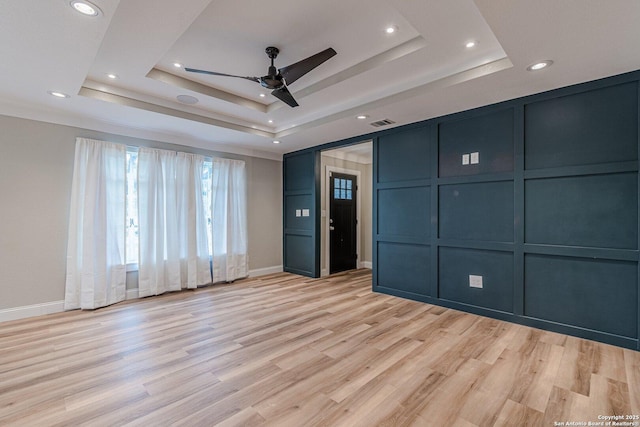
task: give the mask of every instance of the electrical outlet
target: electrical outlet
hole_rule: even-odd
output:
[[[470,155],[468,154],[463,154],[462,157],[462,165],[469,165],[470,159]]]
[[[469,286],[475,288],[483,288],[483,276],[473,275],[469,275]]]
[[[300,217],[302,216],[302,212],[301,209],[296,209],[295,211],[295,215],[296,217]]]

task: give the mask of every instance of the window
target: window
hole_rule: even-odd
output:
[[[209,160],[204,162],[203,170],[202,191],[203,200],[206,211],[207,230],[209,246],[209,255],[211,256],[213,252],[212,249],[212,186],[213,162]]]
[[[334,178],[334,199],[339,200],[339,199],[348,200],[352,200],[352,180],[348,179]]]
[[[130,265],[138,264],[139,230],[138,203],[137,171],[138,163],[138,152],[137,147],[128,147],[126,155],[126,221],[125,225],[126,235],[126,263]],[[202,180],[202,195],[204,204],[206,211],[207,231],[209,242],[209,255],[212,256],[212,214],[211,210],[212,202],[212,160],[204,161]]]

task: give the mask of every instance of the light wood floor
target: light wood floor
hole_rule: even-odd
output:
[[[590,341],[498,321],[435,306],[372,293],[370,272],[359,270],[320,281],[283,273],[234,283],[124,303],[92,312],[75,311],[0,324],[0,425],[33,426],[109,425],[156,426],[264,425],[283,426],[484,426],[554,426],[554,422],[597,421],[599,415],[640,415],[640,353]]]

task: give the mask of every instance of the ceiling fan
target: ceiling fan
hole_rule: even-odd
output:
[[[241,78],[259,83],[264,87],[268,89],[274,90],[270,93],[290,106],[295,107],[299,105],[286,87],[326,61],[337,54],[333,48],[329,48],[307,58],[295,63],[277,70],[274,65],[274,61],[280,50],[275,47],[267,47],[265,51],[267,55],[271,60],[271,64],[268,69],[268,75],[261,77],[250,77],[233,75],[184,67],[185,71],[211,75]]]

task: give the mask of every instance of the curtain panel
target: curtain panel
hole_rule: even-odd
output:
[[[194,288],[211,282],[205,209],[202,197],[202,177],[204,156],[147,148],[140,148],[138,155],[139,265],[139,297],[158,295],[168,291],[175,291],[185,288]]]
[[[247,216],[247,186],[245,162],[236,160],[213,158],[212,201],[213,223],[212,225],[213,247],[212,261],[213,282],[224,281],[229,282],[248,276],[248,267]]]
[[[194,288],[212,282],[209,252],[209,245],[205,210],[211,207],[204,205],[203,195],[203,184],[204,156],[179,152],[177,156],[178,219],[178,223],[180,240],[181,282],[183,288]]]
[[[125,183],[126,149],[124,145],[81,138],[77,138],[76,142],[71,195],[67,253],[67,261],[64,310],[79,309],[93,309],[109,305],[124,300],[126,295],[125,232]]]

